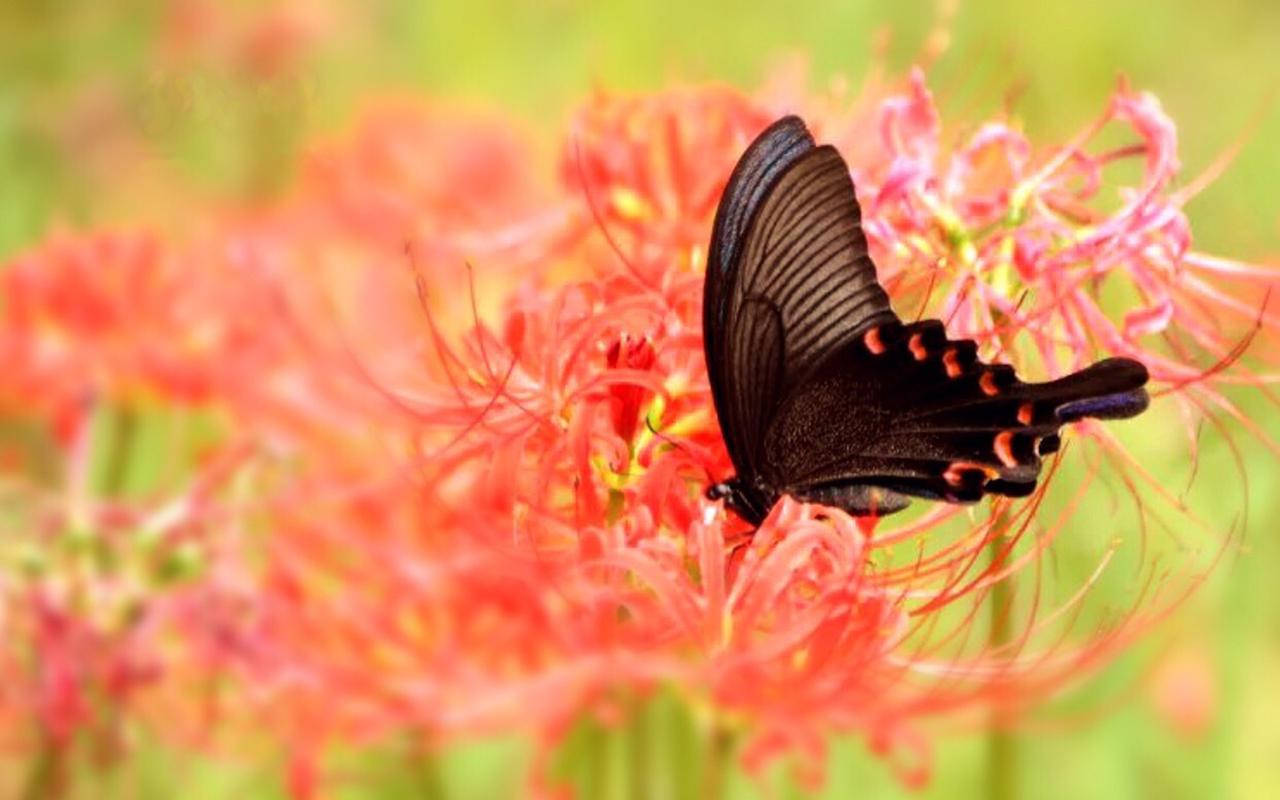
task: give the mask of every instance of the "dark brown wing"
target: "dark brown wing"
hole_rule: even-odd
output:
[[[712,315],[705,323],[709,367],[713,372],[712,387],[723,432],[740,477],[759,475],[766,433],[783,398],[803,382],[815,367],[869,326],[895,321],[885,292],[878,283],[861,226],[861,214],[846,163],[831,146],[806,149],[783,167],[747,220],[741,239],[730,251],[729,266],[708,290],[721,302],[703,302]]]
[[[801,119],[787,115],[770,125],[749,146],[737,163],[720,200],[713,228],[704,284],[703,311],[704,349],[713,397],[730,455],[739,471],[743,471],[753,451],[746,441],[730,432],[728,403],[731,396],[730,384],[736,382],[727,354],[734,329],[727,320],[731,288],[735,283],[738,259],[748,224],[770,188],[775,184],[783,171],[798,158],[815,147],[813,140]]]
[[[1147,404],[1145,367],[1130,359],[1108,359],[1058,380],[1035,385],[1018,380],[1011,366],[981,364],[973,341],[949,340],[940,321],[903,325],[892,311],[868,254],[855,192],[845,163],[831,146],[816,147],[798,119],[785,117],[756,139],[735,170],[717,214],[704,292],[704,330],[711,385],[721,426],[741,486],[765,499],[784,492],[858,513],[888,513],[906,506],[908,495],[955,501],[973,501],[988,493],[1022,497],[1034,490],[1043,454],[1057,449],[1060,426],[1084,417],[1121,418],[1139,414]]]
[[[780,491],[841,506],[857,514],[872,510],[858,505],[851,488],[877,486],[898,494],[954,501],[975,501],[985,493],[1024,497],[1035,489],[1042,455],[1057,449],[1060,426],[1084,417],[1119,418],[1132,416],[1145,409],[1147,370],[1130,359],[1108,359],[1060,379],[1044,383],[1023,383],[1008,365],[980,363],[973,341],[948,339],[940,321],[927,321],[905,326],[895,322],[867,329],[860,340],[836,353],[784,400],[766,437],[762,476]],[[850,503],[831,502],[828,496],[850,499]],[[891,510],[882,498],[880,513]]]

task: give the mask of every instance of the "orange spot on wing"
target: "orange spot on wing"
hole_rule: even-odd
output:
[[[923,361],[928,357],[928,353],[922,342],[922,334],[914,334],[909,341],[909,348],[914,357],[918,361]]]
[[[983,373],[979,381],[979,385],[984,394],[988,396],[995,396],[999,394],[999,388],[995,382],[994,373],[988,371]]]
[[[963,370],[957,359],[957,353],[955,349],[950,349],[944,355],[943,360],[946,371],[949,378],[957,378],[962,374]]]
[[[863,339],[865,345],[870,352],[875,355],[881,354],[885,351],[885,347],[881,339],[879,325],[868,330],[864,335]]]
[[[1014,467],[1019,463],[1012,450],[1013,436],[1012,432],[1006,431],[1000,433],[995,437],[994,444],[994,452],[998,459],[1007,467]]]
[[[1018,411],[1017,418],[1020,424],[1025,425],[1030,425],[1033,420],[1033,404],[1028,402],[1021,405]]]
[[[949,485],[958,487],[963,484],[966,473],[976,472],[981,473],[983,482],[998,477],[999,472],[987,465],[974,462],[958,461],[952,463],[943,474],[943,478]]]

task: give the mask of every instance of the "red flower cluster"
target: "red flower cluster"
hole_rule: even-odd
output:
[[[396,108],[372,113],[349,140],[319,150],[290,199],[253,217],[219,222],[207,238],[184,244],[106,235],[54,240],[10,266],[0,347],[8,367],[0,387],[5,406],[44,419],[81,418],[87,401],[136,414],[180,406],[215,419],[216,438],[236,464],[175,498],[141,503],[196,537],[203,570],[190,584],[142,580],[146,608],[170,609],[182,638],[159,643],[122,622],[103,635],[93,604],[54,604],[44,582],[5,596],[5,616],[25,620],[0,663],[11,686],[44,685],[32,714],[56,751],[86,717],[74,709],[85,681],[122,686],[117,667],[81,657],[80,630],[123,644],[94,648],[103,660],[125,651],[151,683],[182,681],[186,664],[216,665],[285,740],[295,794],[316,792],[324,746],[412,730],[432,745],[486,731],[532,730],[549,746],[584,713],[609,718],[659,686],[675,691],[720,731],[745,736],[744,761],[752,769],[787,751],[818,781],[828,734],[858,731],[916,782],[928,775],[928,749],[919,722],[933,715],[1024,707],[1120,649],[1174,603],[1187,583],[1148,582],[1124,618],[1097,621],[1085,602],[1120,546],[1105,547],[1094,566],[1057,594],[1039,567],[1093,481],[1049,514],[1050,481],[1029,501],[993,503],[989,513],[927,504],[890,525],[784,499],[756,532],[703,499],[702,489],[731,470],[715,424],[702,355],[700,310],[705,242],[724,179],[749,140],[779,112],[817,100],[767,107],[727,89],[690,89],[651,96],[592,99],[563,146],[561,187],[541,187],[527,169],[534,155],[500,123]],[[881,276],[904,318],[928,311],[1034,376],[1062,373],[1108,352],[1143,359],[1163,394],[1233,412],[1221,385],[1264,381],[1237,359],[1252,326],[1271,324],[1255,289],[1275,282],[1274,272],[1195,253],[1173,176],[1177,167],[1173,126],[1152,98],[1120,88],[1103,118],[1067,146],[1038,151],[1007,121],[988,122],[954,151],[943,148],[940,116],[919,72],[900,93],[870,100],[853,114],[879,132],[878,144],[849,150]],[[116,498],[97,498],[76,524],[147,564],[155,544],[98,514]],[[1144,157],[1144,178],[1107,209],[1112,162]],[[1138,141],[1116,152],[1090,150],[1098,129],[1128,124]],[[191,596],[240,613],[196,617]],[[42,553],[55,545],[35,525],[27,538]],[[842,120],[816,118],[817,130],[841,131]],[[1084,431],[1111,448],[1109,434],[1096,425]],[[64,443],[89,441],[83,424]]]
[[[477,320],[457,337],[436,320],[438,272],[418,270],[435,358],[434,385],[386,392],[420,424],[419,477],[431,511],[431,544],[356,566],[347,547],[335,547],[348,593],[325,593],[326,602],[357,602],[355,649],[329,653],[341,665],[373,648],[386,653],[386,668],[360,672],[347,693],[385,706],[385,719],[447,738],[453,732],[531,727],[552,736],[589,707],[606,714],[622,692],[672,685],[729,728],[750,731],[747,760],[754,765],[785,749],[807,755],[816,770],[826,731],[861,730],[877,745],[906,758],[904,775],[922,779],[928,762],[915,721],[939,713],[1028,704],[1122,647],[1181,596],[1176,580],[1152,585],[1132,615],[1081,633],[1084,599],[1119,547],[1105,548],[1094,571],[1055,600],[1041,584],[1040,555],[1070,523],[1070,515],[1041,519],[1040,500],[994,506],[991,517],[975,524],[961,509],[940,506],[893,527],[858,526],[837,512],[785,503],[753,534],[702,501],[700,489],[730,469],[714,425],[702,359],[698,314],[704,241],[721,184],[744,145],[773,114],[732,93],[693,91],[643,98],[598,98],[582,116],[566,149],[563,173],[583,205],[581,235],[554,248],[560,258],[527,268],[496,323]],[[918,74],[905,95],[886,98],[877,112],[884,149],[855,166],[866,201],[868,223],[900,307],[928,303],[991,350],[1036,374],[1079,366],[1056,356],[1068,344],[1082,360],[1114,340],[1090,345],[1077,314],[1104,315],[1096,276],[1084,287],[1071,271],[1091,274],[1100,258],[1115,280],[1141,282],[1152,251],[1185,252],[1185,219],[1169,210],[1181,200],[1163,193],[1167,178],[1149,178],[1137,201],[1070,229],[1058,196],[1076,183],[1058,172],[1090,163],[1078,145],[1038,155],[1007,126],[993,122],[956,154],[939,155],[939,117]],[[1168,170],[1167,129],[1152,101],[1121,91],[1109,116],[1132,119],[1156,170]],[[1004,637],[980,636],[993,589],[1022,573],[1033,599],[996,603]],[[1207,392],[1225,372],[1184,360],[1181,375],[1196,375]],[[550,289],[561,260],[586,264],[571,272],[588,276]],[[991,155],[1003,156],[1008,168],[982,173]],[[1100,192],[1097,184],[1075,198],[1080,206]],[[1041,345],[1028,360],[1021,337]],[[1184,390],[1167,371],[1156,378]]]

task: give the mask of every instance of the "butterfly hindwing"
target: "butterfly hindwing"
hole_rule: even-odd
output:
[[[872,485],[898,494],[961,502],[978,500],[984,494],[1024,496],[1033,492],[1044,455],[1057,449],[1060,425],[1075,420],[1080,403],[1087,403],[1091,414],[1103,407],[1128,417],[1145,407],[1146,369],[1129,359],[1109,359],[1061,379],[1045,383],[1022,383],[1008,365],[982,363],[973,341],[948,339],[940,321],[926,321],[905,326],[891,323],[867,329],[860,340],[835,353],[780,406],[766,437],[764,479],[801,497],[817,496],[836,487]],[[850,511],[868,513],[867,507],[845,506]]]

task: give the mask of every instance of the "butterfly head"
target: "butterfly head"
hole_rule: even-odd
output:
[[[725,505],[745,520],[755,525],[760,525],[778,498],[775,493],[769,491],[758,482],[750,483],[739,478],[735,478],[712,485],[706,491],[707,500],[725,500]]]

